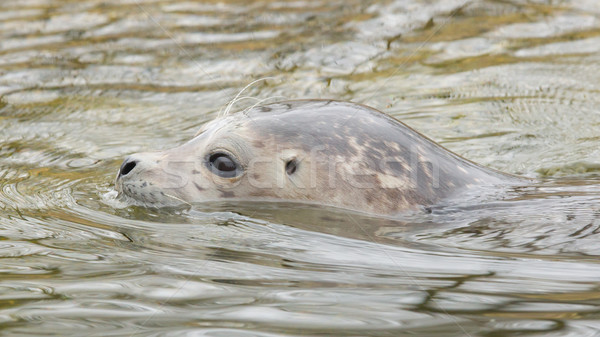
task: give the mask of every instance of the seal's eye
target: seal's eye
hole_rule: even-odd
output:
[[[238,166],[236,162],[228,154],[222,153],[215,153],[210,155],[208,159],[208,165],[212,172],[222,177],[230,178],[238,175]]]
[[[294,173],[296,171],[297,167],[297,163],[295,159],[294,159],[287,161],[285,168],[287,174],[290,175]]]

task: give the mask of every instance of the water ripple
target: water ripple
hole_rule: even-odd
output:
[[[599,228],[598,149],[600,51],[598,45],[600,7],[596,1],[533,2],[529,1],[358,1],[218,2],[110,0],[61,1],[27,0],[0,3],[0,328],[7,335],[88,335],[221,336],[397,336],[489,336],[496,335],[597,336]],[[469,197],[435,209],[429,214],[408,214],[398,219],[380,219],[334,210],[288,205],[209,205],[189,210],[151,210],[117,203],[112,185],[122,158],[133,152],[163,149],[189,140],[201,125],[212,119],[248,83],[264,76],[272,79],[253,85],[247,93],[253,97],[334,98],[366,103],[395,116],[465,157],[503,171],[540,178],[525,185],[492,193],[494,199],[474,205]]]

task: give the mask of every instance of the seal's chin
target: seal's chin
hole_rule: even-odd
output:
[[[189,203],[176,196],[164,192],[152,185],[145,182],[137,182],[127,181],[125,182],[121,179],[117,178],[115,182],[115,189],[117,192],[117,199],[130,205],[154,208],[167,208],[189,206]]]

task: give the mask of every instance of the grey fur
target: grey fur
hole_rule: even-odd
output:
[[[478,186],[502,184],[513,177],[477,165],[449,151],[395,119],[367,106],[347,102],[314,100],[301,100],[277,103],[256,107],[244,113],[239,113],[220,118],[204,126],[199,134],[189,142],[166,152],[133,155],[138,164],[130,174],[117,178],[116,187],[118,191],[146,205],[157,206],[227,199],[242,200],[281,200],[321,204],[378,214],[395,214],[408,209],[435,204]],[[206,168],[207,155],[216,151],[224,151],[234,157],[242,166],[244,172],[236,178],[219,178]],[[285,172],[285,163],[293,159],[298,166],[292,175]],[[151,198],[151,192],[162,191],[165,196],[161,199],[156,192]]]

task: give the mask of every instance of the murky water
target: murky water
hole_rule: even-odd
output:
[[[600,205],[600,3],[594,0],[430,1],[180,1],[92,0],[78,1],[24,0],[0,3],[0,336],[404,336],[600,336]],[[213,118],[249,81],[269,77],[249,89],[248,95],[258,99],[331,98],[361,102],[385,111],[467,158],[499,170],[541,179],[510,191],[501,199],[484,205],[466,205],[425,214],[409,214],[395,221],[297,205],[211,205],[191,211],[161,211],[117,205],[111,197],[113,179],[124,156],[134,152],[170,148],[190,138],[202,124]],[[250,98],[235,105],[239,110],[256,102]]]

